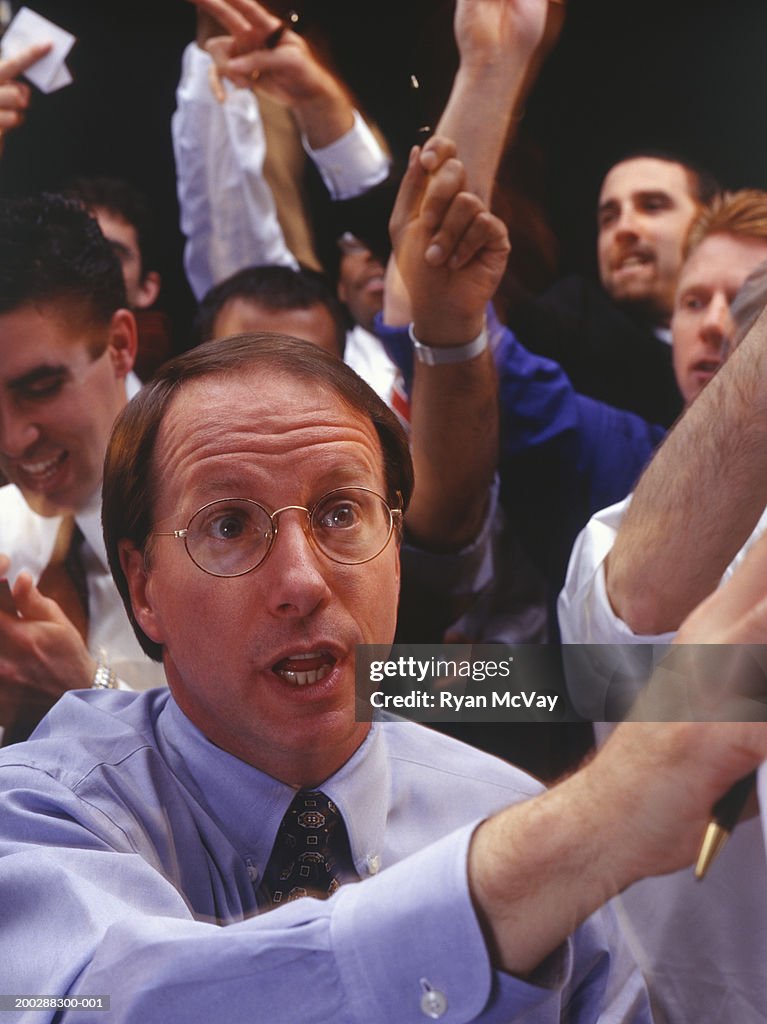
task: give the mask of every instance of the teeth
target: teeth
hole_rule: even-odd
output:
[[[302,686],[314,683],[326,677],[331,670],[331,665],[323,665],[319,669],[306,671],[279,670],[277,674],[282,678],[291,683],[298,686]]]
[[[62,461],[63,454],[42,462],[30,462],[18,464],[21,470],[27,475],[42,478],[48,477],[55,473]]]

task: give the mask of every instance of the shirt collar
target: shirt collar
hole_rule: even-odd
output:
[[[260,877],[270,855],[279,826],[296,792],[292,787],[273,778],[211,743],[170,697],[158,720],[158,738],[167,761],[176,776],[219,825],[222,831]],[[366,739],[345,765],[320,786],[338,807],[347,827],[355,867],[362,878],[378,871],[391,795],[391,782],[384,729],[374,722]]]

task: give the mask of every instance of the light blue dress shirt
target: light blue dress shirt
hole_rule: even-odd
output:
[[[0,750],[0,994],[110,996],[110,1011],[68,1010],[63,1020],[93,1024],[204,1024],[221,1019],[230,1024],[406,1024],[440,1018],[447,1024],[469,1022],[648,1021],[644,987],[609,911],[594,916],[526,982],[492,971],[470,899],[466,875],[467,848],[476,820],[539,791],[537,783],[505,763],[410,722],[378,722],[353,758],[322,786],[345,817],[355,864],[364,882],[343,887],[330,901],[302,899],[257,917],[255,890],[294,790],[212,745],[185,717],[166,690],[141,693],[77,691],[63,697],[29,742]],[[53,1010],[3,1014],[3,1021],[53,1019]]]

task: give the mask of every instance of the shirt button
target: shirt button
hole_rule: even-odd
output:
[[[367,870],[370,876],[377,874],[380,869],[380,857],[375,854],[369,854],[366,859]]]
[[[420,1007],[425,1016],[431,1019],[436,1020],[443,1016],[447,1009],[447,1000],[445,996],[441,991],[431,988],[424,992],[421,998]]]

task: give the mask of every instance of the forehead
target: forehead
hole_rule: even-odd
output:
[[[0,314],[0,379],[6,385],[42,366],[69,365],[89,357],[91,347],[100,330],[98,325],[89,323],[84,311],[64,303],[53,302],[41,306],[25,305],[9,312]]]
[[[226,375],[190,382],[173,399],[160,427],[154,458],[155,479],[159,479],[157,515],[170,514],[181,506],[190,513],[197,504],[220,497],[243,496],[277,502],[305,502],[334,487],[356,483],[382,491],[384,484],[383,456],[373,422],[345,402],[326,385],[249,368],[236,377]]]
[[[691,253],[683,266],[679,281],[679,291],[693,287],[721,288],[733,294],[738,290],[752,270],[767,258],[767,240],[763,239],[737,236],[722,233],[708,236]]]
[[[97,207],[92,211],[103,234],[108,240],[118,242],[131,249],[138,251],[138,236],[135,227],[117,213],[102,207]]]
[[[255,332],[271,332],[285,334],[306,340],[334,354],[338,355],[338,346],[335,321],[327,307],[319,303],[304,309],[271,309],[252,299],[237,295],[226,302],[215,318],[214,327],[214,338],[222,338],[233,334]]]
[[[681,164],[649,157],[640,157],[623,161],[613,166],[608,172],[603,182],[599,200],[600,204],[613,200],[623,200],[637,193],[651,191],[662,191],[677,197],[685,196],[691,198],[690,185],[687,172]]]

